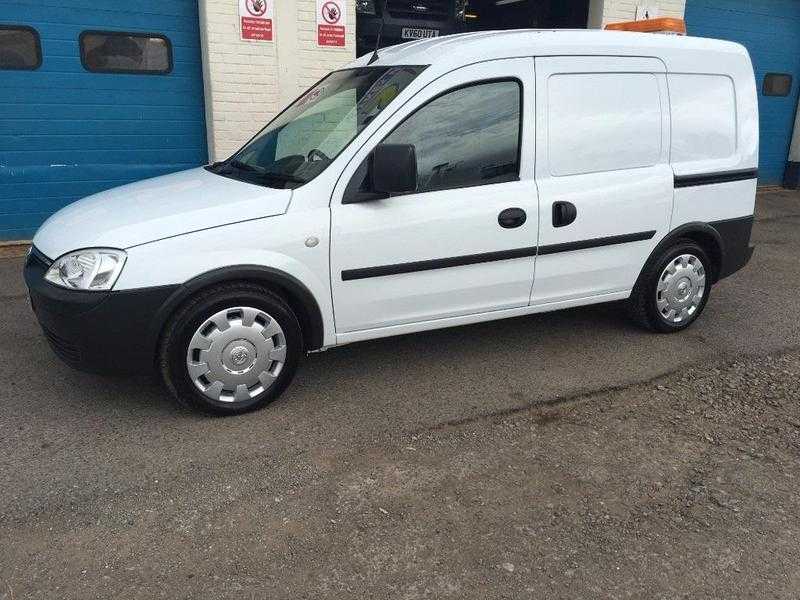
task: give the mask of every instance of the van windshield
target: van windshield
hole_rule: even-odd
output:
[[[404,89],[424,70],[424,66],[398,66],[394,67],[367,67],[337,71],[330,74],[305,93],[271,122],[249,142],[228,160],[209,165],[207,169],[220,175],[276,188],[294,188],[308,182],[321,173],[356,136]]]

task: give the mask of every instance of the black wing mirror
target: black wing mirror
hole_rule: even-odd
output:
[[[361,203],[374,201],[387,198],[393,194],[406,193],[416,191],[417,185],[417,166],[414,146],[405,144],[379,144],[368,158],[359,166],[345,190],[342,201],[343,204]]]
[[[372,191],[377,193],[390,194],[397,194],[417,191],[417,164],[415,150],[415,146],[410,144],[380,144],[373,150],[371,174]]]

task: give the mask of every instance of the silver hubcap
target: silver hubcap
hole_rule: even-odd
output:
[[[688,320],[695,314],[702,301],[705,292],[706,276],[704,266],[697,256],[689,254],[683,254],[672,260],[663,271],[659,280],[656,293],[656,303],[661,316],[667,321],[678,324]]]
[[[192,337],[187,352],[186,363],[189,376],[196,387],[210,399],[223,402],[238,402],[250,400],[268,389],[278,376],[285,363],[287,350],[284,332],[276,320],[263,311],[249,307],[234,307],[216,313],[201,324]]]

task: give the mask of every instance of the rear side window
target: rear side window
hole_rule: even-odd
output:
[[[0,25],[0,69],[7,70],[35,70],[41,65],[42,59],[40,39],[37,31],[30,27],[13,25]]]
[[[519,152],[521,121],[520,113],[522,89],[519,80],[502,80],[478,83],[452,90],[425,104],[395,129],[383,142],[394,144],[414,144],[418,166],[418,192],[425,192],[489,184],[515,180],[519,174]]]
[[[111,73],[167,74],[173,69],[172,50],[169,39],[162,35],[118,32],[86,31],[81,33],[79,41],[81,58],[84,68],[91,72]]]
[[[662,117],[658,81],[652,73],[577,73],[552,75],[548,81],[548,149],[551,175],[559,176],[647,167],[657,164],[661,157],[662,143]]]
[[[736,152],[736,112],[733,80],[724,75],[670,74],[668,78],[671,108],[672,140],[672,162],[682,162],[728,158]]]

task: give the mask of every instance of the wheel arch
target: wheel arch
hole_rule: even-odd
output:
[[[280,294],[287,301],[299,320],[303,337],[304,350],[308,351],[322,348],[324,344],[324,323],[320,307],[310,290],[301,281],[289,274],[274,268],[258,265],[238,265],[218,268],[196,276],[178,287],[169,297],[156,314],[151,327],[150,338],[156,347],[167,320],[182,304],[201,290],[224,282],[244,281],[261,284]]]
[[[691,222],[682,225],[670,231],[655,247],[642,267],[636,282],[637,287],[640,282],[643,274],[651,264],[655,260],[669,247],[679,239],[690,239],[702,247],[708,254],[712,262],[712,284],[717,281],[721,272],[724,249],[723,241],[718,231],[708,223],[700,222]]]

